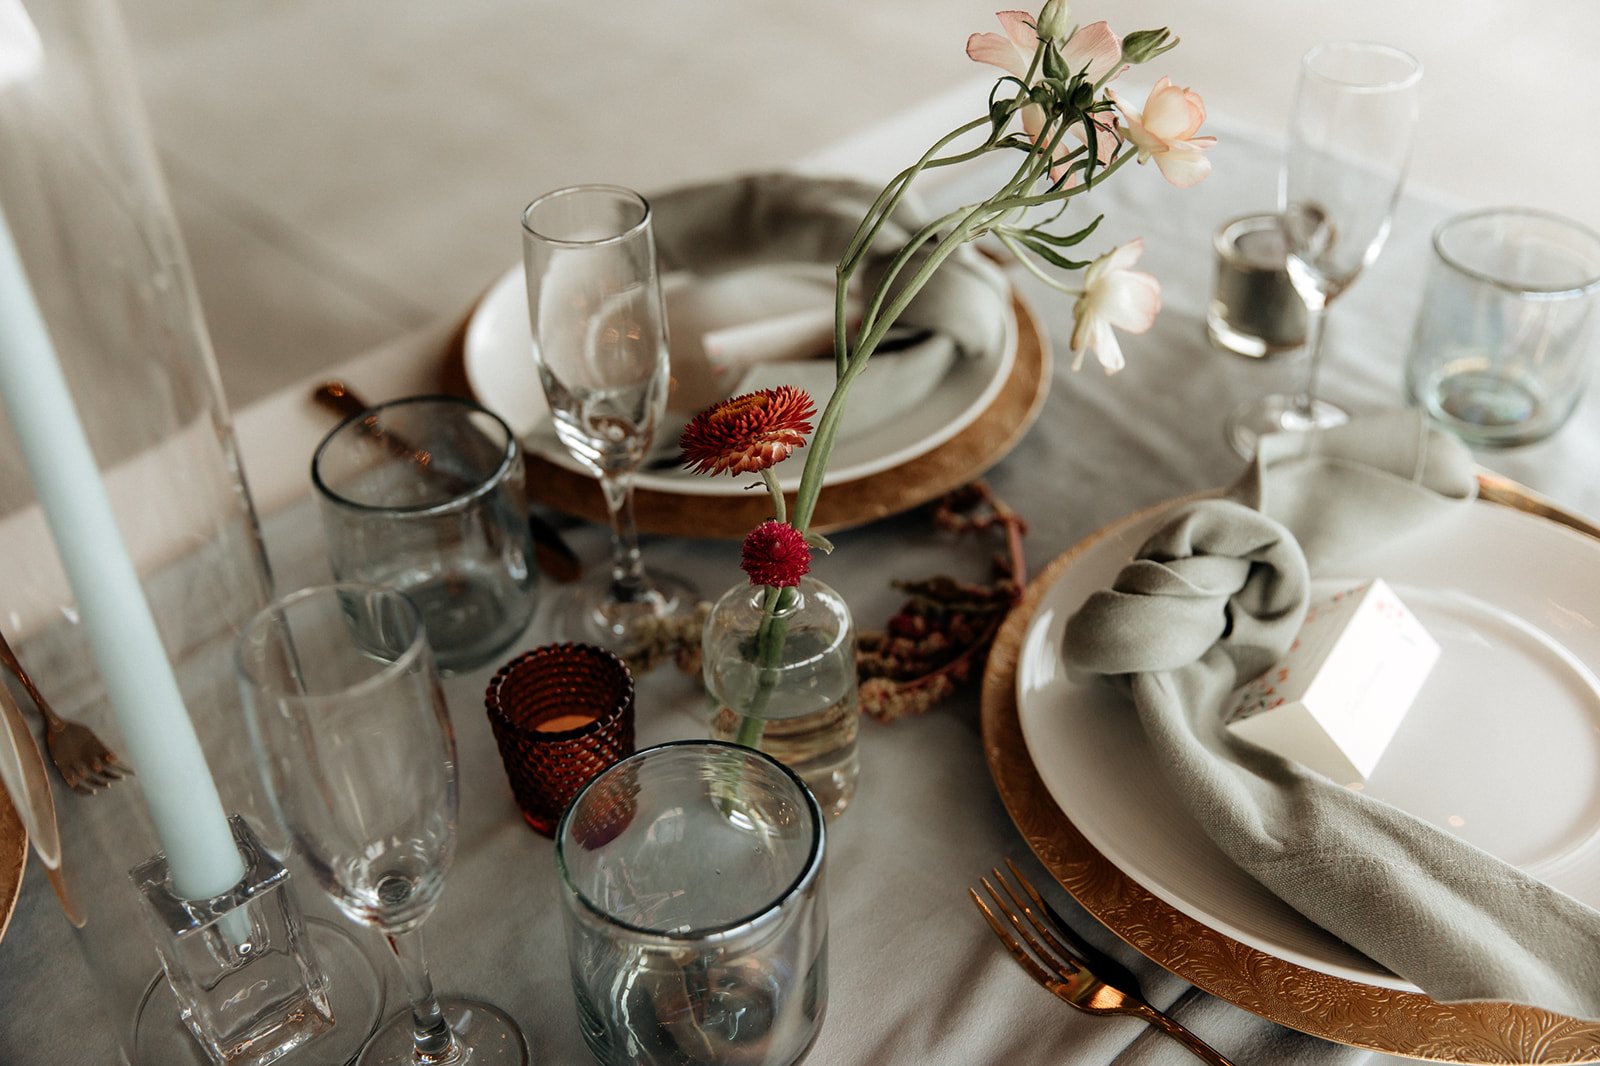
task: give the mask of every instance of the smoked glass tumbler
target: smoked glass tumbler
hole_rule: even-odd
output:
[[[597,1061],[608,1066],[705,1063],[786,1066],[802,1059],[820,1031],[827,999],[827,919],[823,878],[825,822],[816,800],[795,774],[760,751],[714,742],[681,742],[647,749],[617,764],[590,782],[565,813],[557,833],[557,856],[572,978],[582,1033]]]

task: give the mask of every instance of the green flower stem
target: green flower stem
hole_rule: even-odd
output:
[[[1002,232],[997,232],[996,236],[1006,248],[1012,252],[1018,263],[1039,280],[1052,288],[1069,295],[1082,295],[1082,290],[1069,287],[1048,274],[1036,265],[1026,251],[1012,236]]]
[[[736,743],[751,748],[758,747],[765,728],[765,711],[776,688],[789,620],[782,614],[794,604],[799,595],[797,589],[767,586],[764,593],[763,616],[757,631],[757,660],[761,670],[748,707],[743,710],[735,739]]]
[[[952,243],[959,244],[978,236],[988,225],[970,226],[964,224],[980,214],[993,202],[993,198],[982,203],[959,208],[925,225],[908,239],[886,269],[864,314],[856,354],[847,356],[836,331],[836,365],[863,360],[875,350],[883,335],[931,275],[931,271],[920,271],[899,293],[907,299],[898,300],[887,316],[880,320],[879,315],[883,304],[903,268],[921,250],[924,243],[946,228],[951,228],[933,254],[951,243],[957,232],[962,235]],[[1029,186],[1038,177],[1032,161],[1037,148],[1028,154],[997,195]],[[870,332],[881,320],[884,326],[874,338]],[[842,286],[836,296],[842,301],[844,290]],[[835,309],[842,313],[842,302],[838,302]],[[812,457],[818,451],[813,441]],[[842,316],[836,313],[836,327]],[[808,455],[807,466],[813,460]]]
[[[836,373],[843,373],[848,354],[847,325],[845,310],[849,283],[864,256],[916,177],[926,169],[957,164],[979,157],[993,147],[997,131],[992,133],[981,145],[949,157],[935,158],[937,152],[959,137],[988,123],[988,117],[966,123],[939,140],[914,164],[904,169],[887,184],[868,211],[850,241],[836,271],[835,318],[835,341]]]
[[[992,199],[986,203],[992,207],[1002,210],[1031,207],[1053,202],[1081,194],[1091,187],[1086,185],[1079,185],[1072,188],[1028,196],[1014,196],[1004,199]],[[1109,176],[1137,155],[1137,151],[1125,150],[1097,172],[1096,183]]]
[[[787,522],[785,497],[780,487],[777,476],[771,466],[762,468],[761,475],[773,502],[774,519],[779,522]]]

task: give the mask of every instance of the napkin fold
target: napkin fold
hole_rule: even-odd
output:
[[[812,263],[834,268],[881,190],[859,181],[778,172],[757,174],[676,189],[652,198],[657,255],[663,272],[682,270],[704,277],[764,266]],[[962,247],[943,264],[902,313],[898,323],[950,336],[960,351],[970,355],[993,351],[1000,341],[1009,298],[1003,273],[969,247]],[[907,239],[933,217],[908,197],[899,204],[869,247],[857,276],[873,288]],[[921,257],[907,264],[900,277],[910,278]]]
[[[880,190],[862,182],[785,173],[761,173],[668,191],[652,198],[657,254],[663,275],[689,276],[690,285],[667,293],[675,390],[668,406],[682,418],[725,396],[788,384],[807,390],[820,409],[830,400],[835,384],[832,351],[835,267]],[[997,358],[1003,346],[1010,299],[1004,272],[966,246],[946,260],[897,319],[896,330],[874,356],[873,369],[858,380],[840,430],[841,440],[880,428],[928,401],[959,358]],[[932,217],[909,198],[899,204],[868,247],[858,271],[854,306],[876,285],[907,239]],[[727,319],[731,304],[737,318],[752,325],[705,332],[697,308]],[[745,349],[741,354],[712,350],[729,340]],[[920,254],[898,276],[909,279],[918,265]]]
[[[1233,736],[1222,724],[1222,703],[1233,688],[1274,664],[1295,636],[1306,608],[1311,573],[1377,542],[1416,534],[1474,497],[1472,456],[1457,439],[1427,426],[1417,412],[1402,410],[1319,434],[1266,436],[1251,467],[1225,497],[1182,504],[1144,544],[1110,589],[1093,594],[1067,624],[1064,642],[1067,665],[1126,684],[1160,765],[1206,831],[1235,862],[1299,912],[1440,1001],[1512,1001],[1586,1019],[1600,1018],[1600,913],[1429,824]]]

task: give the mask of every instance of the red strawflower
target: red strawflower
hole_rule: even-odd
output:
[[[793,450],[805,445],[805,434],[811,432],[815,406],[809,395],[801,389],[786,385],[728,398],[698,413],[685,428],[679,440],[683,464],[697,473],[730,473],[759,472],[787,458]]]
[[[740,566],[749,576],[751,584],[778,587],[795,587],[810,570],[810,549],[803,535],[791,525],[774,520],[767,520],[753,529],[746,537],[742,545]]]

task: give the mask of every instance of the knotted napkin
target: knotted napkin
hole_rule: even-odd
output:
[[[688,322],[671,321],[674,377],[688,392],[672,404],[684,414],[727,395],[787,384],[806,389],[820,409],[833,393],[835,374],[831,355],[835,268],[880,191],[859,181],[781,173],[762,173],[671,190],[652,197],[657,255],[663,273],[689,275],[695,283],[726,295],[731,281],[741,317],[749,322],[803,320],[796,354],[727,369],[712,351],[700,352]],[[998,358],[1011,300],[1004,272],[965,245],[943,263],[896,320],[905,342],[881,348],[870,371],[855,385],[840,437],[875,430],[927,401],[959,358]],[[931,217],[909,197],[898,205],[866,249],[856,275],[861,291],[871,292],[908,238]],[[669,312],[694,303],[693,292],[668,294]],[[911,277],[926,253],[920,251],[897,275],[901,282]],[[696,375],[693,365],[704,360],[711,372]]]
[[[1232,689],[1274,664],[1294,639],[1307,605],[1310,573],[1386,539],[1411,535],[1474,497],[1472,456],[1455,438],[1428,428],[1416,412],[1394,412],[1319,434],[1264,437],[1253,466],[1224,497],[1181,505],[1144,544],[1110,589],[1093,594],[1065,627],[1065,656],[1069,666],[1126,684],[1159,764],[1207,833],[1242,868],[1305,916],[1440,1001],[1507,1000],[1587,1019],[1600,1019],[1600,913],[1437,828],[1232,735],[1222,724],[1223,703]]]

